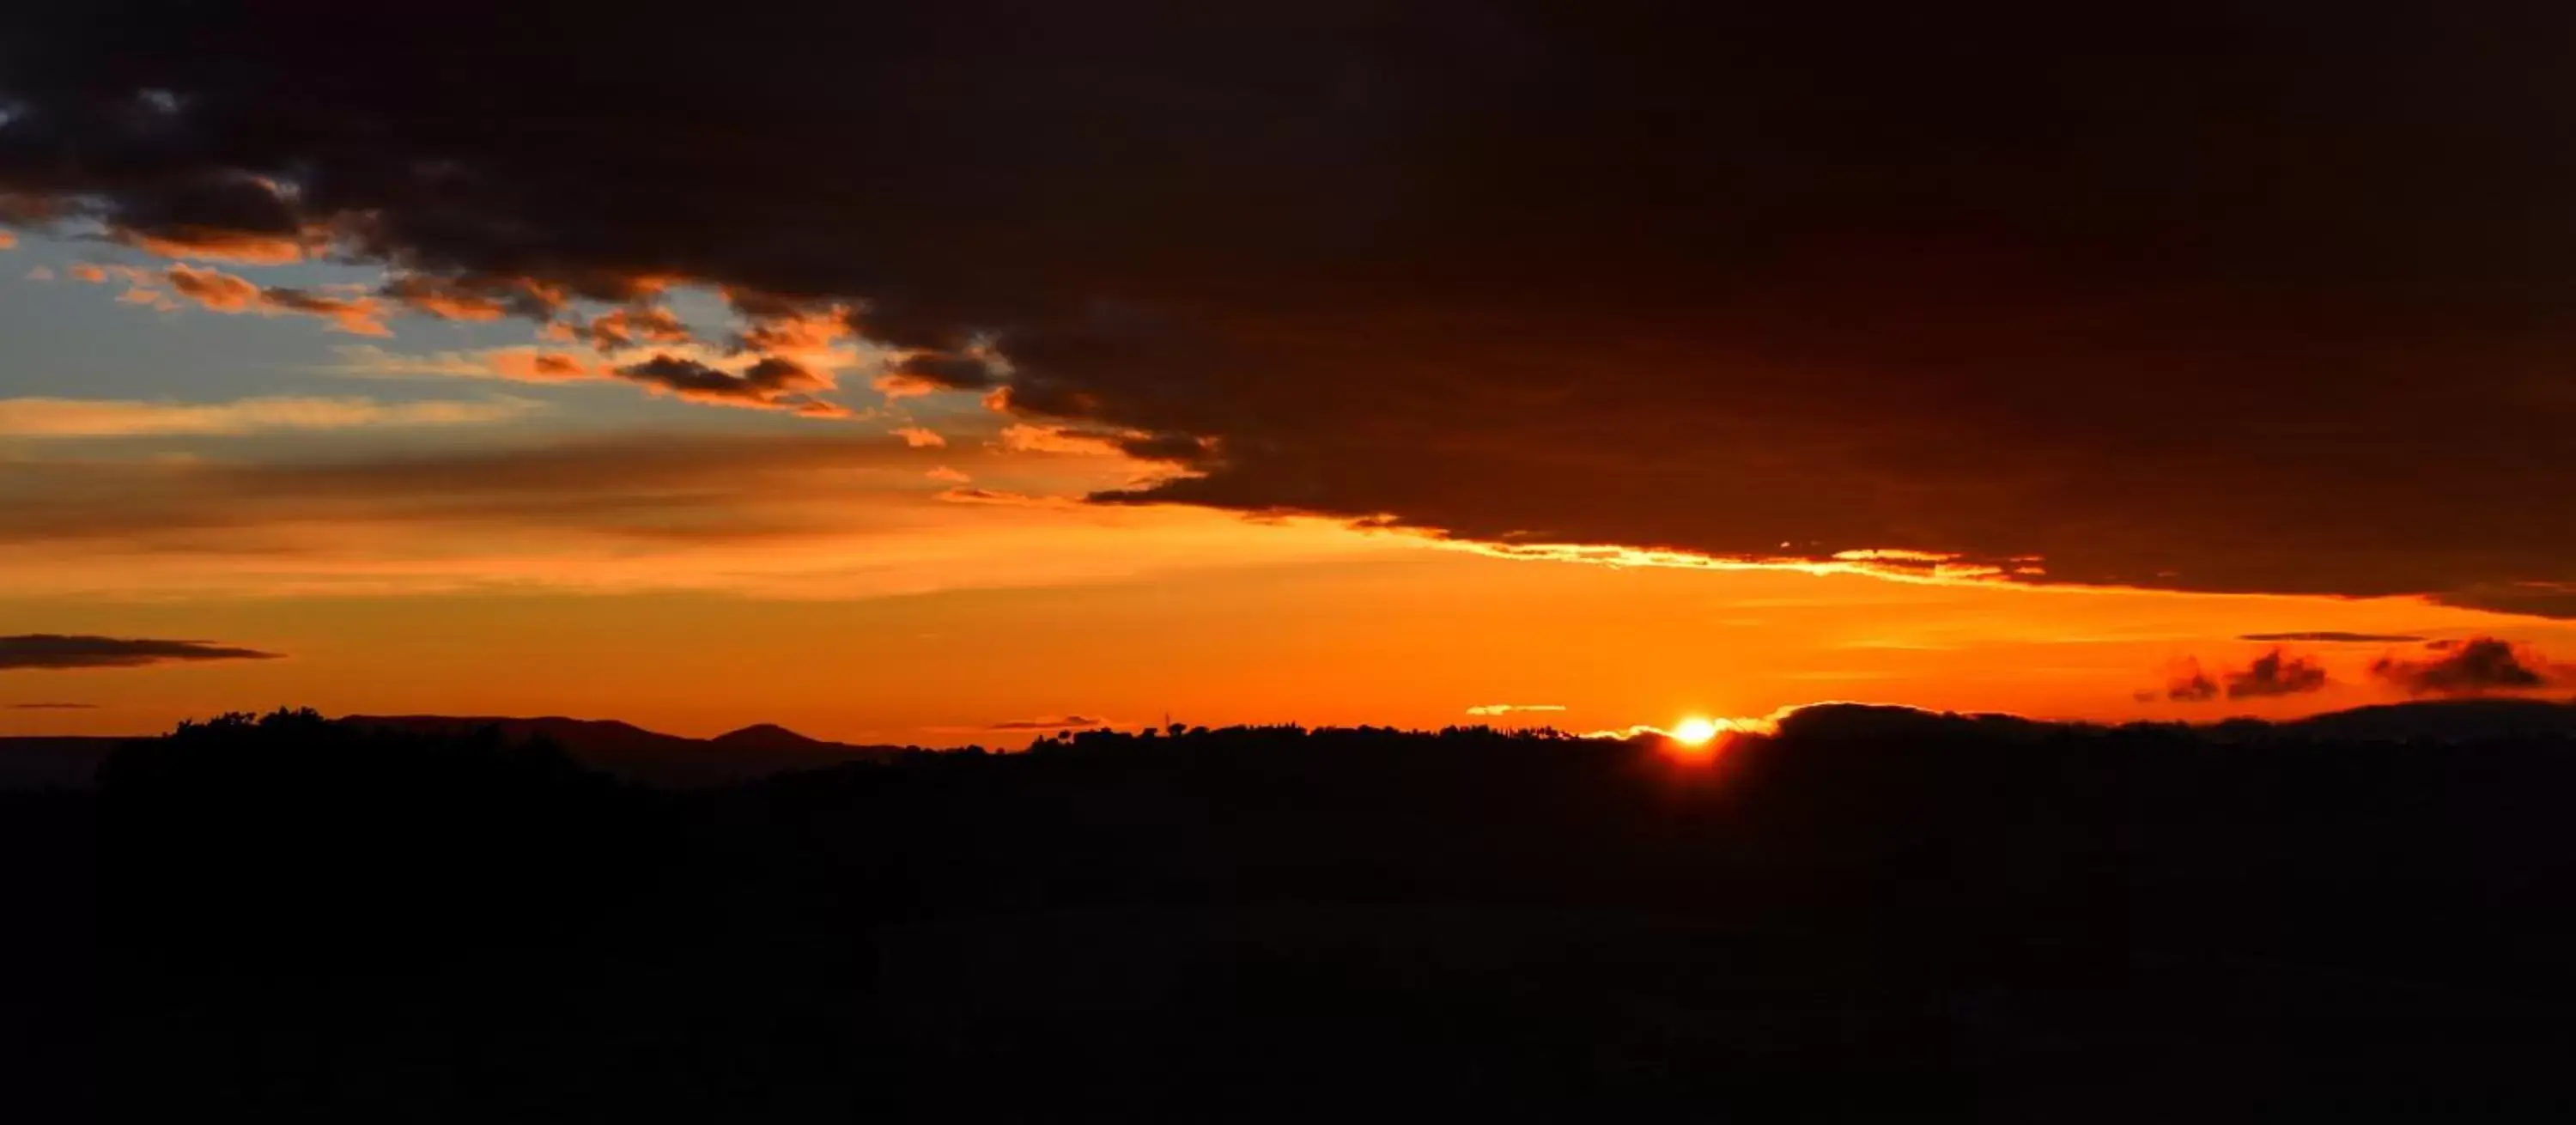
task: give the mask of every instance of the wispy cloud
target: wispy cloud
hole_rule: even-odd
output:
[[[382,323],[383,303],[373,297],[332,295],[321,291],[289,287],[263,286],[224,271],[180,264],[157,270],[83,263],[72,267],[76,280],[100,284],[117,277],[130,284],[120,301],[174,311],[182,300],[209,311],[226,314],[305,315],[327,320],[339,331],[362,336],[390,336],[390,330]]]
[[[1467,707],[1465,713],[1472,716],[1497,716],[1522,712],[1562,712],[1568,709],[1564,706],[1553,704],[1488,704]]]
[[[0,399],[0,435],[27,438],[76,438],[193,435],[230,435],[283,430],[320,430],[484,424],[516,419],[543,408],[541,403],[517,398],[453,401],[386,402],[367,398],[301,397],[283,396],[205,403],[146,400],[71,399],[39,397]]]
[[[1012,731],[1080,729],[1095,728],[1106,725],[1107,720],[1098,717],[1075,714],[1048,718],[1021,719],[1000,721],[990,724],[987,729],[998,731]]]
[[[0,635],[0,669],[43,669],[126,668],[173,662],[280,658],[281,654],[199,640],[176,640],[52,634]]]
[[[745,361],[683,349],[677,354],[656,351],[648,358],[621,364],[601,361],[576,352],[527,346],[417,354],[397,353],[366,345],[338,348],[339,361],[315,368],[326,373],[368,378],[446,377],[547,384],[622,380],[655,392],[705,404],[775,409],[810,417],[851,418],[855,412],[818,396],[836,385],[828,369],[809,368],[779,355],[762,356]]]
[[[2239,640],[2259,642],[2358,643],[2411,643],[2425,640],[2420,635],[2386,634],[2323,630],[2241,634]]]

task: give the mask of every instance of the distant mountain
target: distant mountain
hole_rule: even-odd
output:
[[[888,745],[854,745],[815,739],[772,724],[753,725],[708,739],[694,739],[647,730],[622,721],[573,719],[564,717],[398,716],[350,715],[337,721],[355,726],[428,732],[470,732],[492,726],[513,742],[545,737],[589,767],[646,784],[674,787],[721,785],[786,771],[884,759],[907,748]]]
[[[129,739],[118,737],[43,736],[0,737],[0,790],[81,789],[91,787],[98,764]]]
[[[2373,741],[2456,741],[2503,737],[2576,736],[2576,703],[2531,699],[2496,698],[2425,701],[2368,706],[2277,724],[2279,733],[2322,740]]]
[[[359,726],[427,732],[468,732],[494,726],[513,742],[545,736],[590,768],[642,783],[683,788],[723,785],[789,771],[887,759],[911,747],[849,744],[815,739],[773,724],[757,724],[703,740],[646,730],[625,722],[558,717],[402,716],[351,715],[336,721]],[[2489,738],[2576,737],[2576,703],[2521,698],[2422,701],[2368,706],[2279,723],[2239,719],[2199,727],[2225,742],[2285,739],[2353,742],[2410,741],[2465,742]],[[2027,743],[2066,729],[2060,724],[2003,715],[1962,715],[1888,706],[1826,703],[1798,710],[1781,720],[1781,735],[1808,742],[1895,742],[1968,738]],[[0,737],[0,790],[88,787],[97,764],[128,737]]]

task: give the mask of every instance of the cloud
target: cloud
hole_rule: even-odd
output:
[[[933,431],[917,426],[899,427],[891,432],[896,436],[902,438],[908,447],[917,448],[935,448],[944,447],[947,443],[943,436]]]
[[[2220,685],[2203,671],[2196,659],[2187,659],[2178,663],[2163,690],[2164,699],[2181,702],[2204,702],[2217,698],[2221,691]]]
[[[1243,6],[900,3],[838,7],[783,37],[749,19],[692,24],[693,53],[763,61],[756,76],[670,91],[655,67],[564,83],[558,43],[526,26],[580,27],[595,57],[656,58],[669,30],[594,0],[463,0],[389,38],[378,25],[276,10],[95,0],[59,8],[0,45],[0,187],[14,219],[190,252],[271,255],[323,238],[331,255],[477,284],[511,277],[617,302],[693,281],[775,321],[835,306],[884,355],[886,391],[986,390],[1027,424],[1133,440],[1180,471],[1100,501],[1326,514],[1498,545],[1539,543],[1730,560],[1830,561],[1857,549],[1918,551],[2010,581],[2345,595],[2421,594],[2516,612],[2576,614],[2576,600],[2530,584],[2576,583],[2576,522],[2531,517],[2531,504],[2576,485],[2576,462],[2544,455],[2576,419],[2560,370],[2576,330],[2535,312],[2531,296],[2576,285],[2575,167],[2531,141],[2576,130],[2576,101],[2523,96],[2557,82],[2576,9],[2257,19],[2238,6],[2182,3],[2135,12],[2106,40],[2092,12],[2023,0],[1919,14],[1786,6],[1376,5],[1347,0]],[[593,346],[680,348],[683,335],[612,315],[578,326]],[[2461,435],[2434,454],[2355,472],[2351,453]],[[133,88],[175,91],[172,109],[137,114]]]
[[[2470,696],[2544,689],[2567,678],[2563,671],[2535,652],[2501,639],[2481,636],[2462,641],[2431,642],[2427,647],[2444,655],[2424,660],[2405,660],[2392,655],[2380,658],[2371,665],[2371,673],[2414,695]]]
[[[1520,712],[1562,712],[1568,709],[1564,705],[1544,704],[1487,704],[1467,707],[1465,713],[1472,716],[1497,716]]]
[[[2240,635],[2239,640],[2257,642],[2356,643],[2410,643],[2422,641],[2424,637],[2411,635],[2367,633],[2328,630],[2255,633]]]
[[[587,324],[570,330],[574,337],[586,340],[597,350],[606,352],[646,345],[686,345],[696,340],[687,326],[666,308],[655,306],[617,309],[597,317]]]
[[[813,397],[813,392],[831,388],[832,380],[781,357],[763,357],[740,372],[726,371],[695,361],[658,353],[650,359],[613,369],[614,376],[694,401],[733,405],[784,409],[819,416],[843,416],[841,408]]]
[[[2268,698],[2321,691],[2331,681],[2321,663],[2276,647],[2253,659],[2244,669],[2223,669],[2213,678],[2196,658],[2184,658],[2173,663],[2162,692],[2142,691],[2134,695],[2142,703],[2161,697],[2169,701],[2192,703],[2206,702],[2223,697],[2232,700]]]
[[[97,704],[82,702],[39,701],[11,703],[7,705],[8,709],[15,710],[90,710],[100,708]]]
[[[49,282],[56,279],[56,271],[47,266],[37,266],[24,275],[26,280],[38,282]]]
[[[160,257],[225,262],[248,265],[284,265],[302,260],[305,255],[303,244],[293,238],[261,236],[217,229],[196,228],[176,231],[163,235],[129,235],[125,240],[131,245]]]
[[[761,356],[737,372],[688,358],[664,354],[618,366],[580,354],[537,347],[503,347],[479,351],[405,355],[363,345],[339,348],[340,361],[317,370],[359,377],[461,377],[544,384],[612,380],[628,382],[689,401],[721,405],[777,409],[814,417],[851,417],[850,411],[817,395],[832,388],[833,380],[783,357]]]
[[[612,373],[608,368],[571,353],[543,351],[536,349],[513,348],[495,350],[486,353],[492,375],[506,379],[525,382],[556,382],[608,378]]]
[[[1014,452],[1054,453],[1084,455],[1116,455],[1126,435],[1113,432],[1046,425],[1014,423],[1000,431],[998,439],[1002,448]]]
[[[566,294],[559,288],[522,278],[446,277],[408,273],[390,280],[377,291],[381,297],[410,312],[451,321],[486,322],[513,315],[543,320],[556,314],[566,303]]]
[[[103,218],[114,239],[160,257],[222,261],[248,265],[282,265],[304,259],[309,234],[292,201],[276,179],[238,169],[195,169],[133,185],[116,194]]]
[[[346,345],[334,348],[338,361],[313,367],[316,372],[363,378],[471,378],[538,383],[612,379],[611,367],[580,354],[527,346],[498,347],[476,351],[446,351],[424,354],[390,352],[373,345]]]
[[[172,662],[196,662],[239,659],[277,659],[281,654],[203,641],[116,638],[83,635],[27,634],[0,637],[0,670],[31,669],[129,668]]]
[[[1038,496],[1020,492],[973,487],[952,487],[936,494],[936,499],[945,503],[1015,507],[1059,507],[1071,504],[1069,499],[1058,497]]]
[[[2328,678],[2324,668],[2309,658],[2287,654],[2278,647],[2255,659],[2245,670],[2226,673],[2224,677],[2227,697],[2231,699],[2272,697],[2313,692],[2326,686]]]
[[[1096,728],[1106,725],[1106,719],[1076,714],[1057,717],[998,721],[989,725],[986,729],[997,731],[1046,731]]]
[[[871,385],[889,398],[911,397],[953,390],[983,391],[995,388],[997,377],[990,356],[923,351],[913,353],[889,364]]]
[[[848,305],[832,302],[809,306],[762,295],[728,291],[724,296],[745,323],[732,340],[736,351],[786,357],[815,368],[838,368],[858,363],[860,356],[853,346],[857,334],[852,323],[852,310]]]
[[[336,298],[292,288],[272,287],[259,291],[263,309],[311,315],[329,320],[337,330],[355,335],[389,337],[392,333],[380,320],[382,306],[373,298]]]
[[[0,250],[13,249],[16,245],[16,233],[6,230],[0,230]]]
[[[156,272],[124,267],[100,267],[83,264],[73,267],[76,279],[100,283],[112,276],[124,277],[132,286],[122,299],[164,308],[174,307],[152,285],[158,284],[203,309],[226,314],[307,315],[329,320],[338,331],[367,336],[390,336],[390,331],[381,322],[382,304],[371,298],[340,298],[289,287],[262,287],[240,277],[212,269],[178,264]]]
[[[225,402],[193,403],[167,401],[40,398],[0,399],[0,435],[24,438],[82,438],[187,435],[232,435],[273,431],[489,424],[524,417],[542,406],[526,399],[499,398],[476,401],[385,402],[369,398],[285,397],[252,397]]]
[[[942,465],[925,472],[924,476],[932,480],[955,484],[971,483],[972,477],[967,473]]]
[[[1375,557],[1421,550],[1420,541],[1296,519],[1254,527],[1229,514],[1182,508],[1100,509],[1074,497],[1130,470],[1109,458],[1010,466],[1013,484],[1042,493],[993,493],[968,502],[925,486],[923,456],[877,434],[839,426],[791,432],[637,433],[570,438],[515,432],[441,452],[337,443],[309,456],[269,462],[258,445],[219,445],[189,458],[110,459],[91,450],[48,458],[49,445],[23,442],[0,462],[0,588],[18,597],[351,594],[534,590],[581,592],[702,591],[769,597],[850,597],[1136,579],[1185,570]],[[993,453],[950,450],[960,469],[992,464]]]

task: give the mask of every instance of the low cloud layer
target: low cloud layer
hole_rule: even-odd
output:
[[[1465,713],[1471,716],[1500,716],[1515,713],[1533,713],[1562,712],[1568,709],[1564,705],[1544,704],[1487,704],[1467,707]]]
[[[1810,562],[1885,548],[1989,567],[2013,580],[2347,596],[2414,593],[2517,613],[2576,615],[2576,524],[2534,508],[2576,486],[2576,462],[2544,456],[2576,422],[2564,370],[2576,333],[2546,296],[2576,285],[2576,166],[2542,140],[2576,131],[2576,100],[2530,95],[2561,84],[2576,7],[2380,12],[2311,0],[2261,6],[2186,1],[2122,13],[2026,0],[1927,6],[1552,5],[863,3],[803,14],[794,32],[724,13],[688,25],[694,57],[759,60],[674,96],[668,67],[614,67],[564,80],[562,27],[595,59],[663,57],[671,28],[604,0],[458,0],[426,20],[388,13],[97,0],[31,15],[0,46],[0,221],[104,236],[175,258],[257,265],[331,256],[387,264],[408,282],[353,295],[232,284],[210,266],[164,271],[138,301],[313,316],[362,332],[393,308],[452,319],[543,317],[570,345],[680,348],[655,300],[673,284],[709,284],[769,326],[742,339],[785,347],[837,322],[893,355],[888,394],[984,392],[1060,444],[1110,445],[1186,469],[1098,500],[1330,514],[1529,550],[1559,544]],[[708,370],[621,359],[619,375],[708,403],[807,409],[758,350],[750,366]],[[560,303],[579,297],[619,308],[574,325]]]
[[[47,398],[0,399],[0,436],[27,438],[78,438],[189,435],[234,435],[283,430],[320,430],[485,424],[525,417],[541,408],[530,400],[504,398],[475,401],[388,402],[367,398],[282,396],[207,403]]]
[[[2468,696],[2536,691],[2567,682],[2567,671],[2527,648],[2494,637],[2478,637],[2460,641],[2439,641],[2426,646],[2437,655],[2416,659],[2387,656],[2372,663],[2371,673],[2413,695]]]
[[[1294,520],[1254,530],[1227,514],[1183,509],[1099,509],[1070,498],[1135,477],[1149,466],[1113,457],[1057,458],[1035,467],[979,447],[918,450],[889,435],[817,426],[795,433],[629,434],[553,440],[522,434],[431,452],[406,443],[374,451],[352,442],[317,443],[317,453],[269,462],[258,446],[226,446],[191,457],[115,460],[51,441],[0,459],[0,543],[0,586],[24,596],[78,592],[415,593],[466,589],[715,590],[790,597],[845,596],[1087,581],[1261,561],[1270,564],[1416,550],[1419,543]],[[1012,483],[960,504],[951,476],[984,479],[988,472]]]
[[[129,668],[176,662],[278,659],[281,654],[199,640],[170,640],[51,634],[0,635],[0,670],[23,669],[67,670],[72,669]]]
[[[2176,664],[2160,694],[2170,702],[2200,703],[2224,697],[2229,700],[2259,699],[2310,693],[2323,689],[2331,681],[2322,665],[2310,658],[2275,648],[2253,659],[2246,667],[2209,674],[2196,659],[2186,659]],[[2156,693],[2140,692],[2137,697],[2142,701],[2154,698]]]

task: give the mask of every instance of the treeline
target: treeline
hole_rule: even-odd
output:
[[[114,1091],[139,1115],[177,1107],[431,1120],[685,1112],[752,1120],[924,1115],[1305,1117],[1383,1088],[1432,1106],[1547,1115],[1686,1098],[1714,1107],[2162,1119],[2193,1089],[2238,1106],[2402,1110],[2430,1097],[2465,1115],[2550,1108],[2576,997],[2575,741],[2546,727],[2466,741],[2324,738],[2297,728],[2076,727],[1827,707],[1695,760],[1657,739],[1589,740],[1548,731],[1243,728],[1068,732],[1011,754],[925,752],[686,794],[611,781],[536,740],[352,729],[304,712],[229,717],[125,748],[102,770],[102,930]]]

